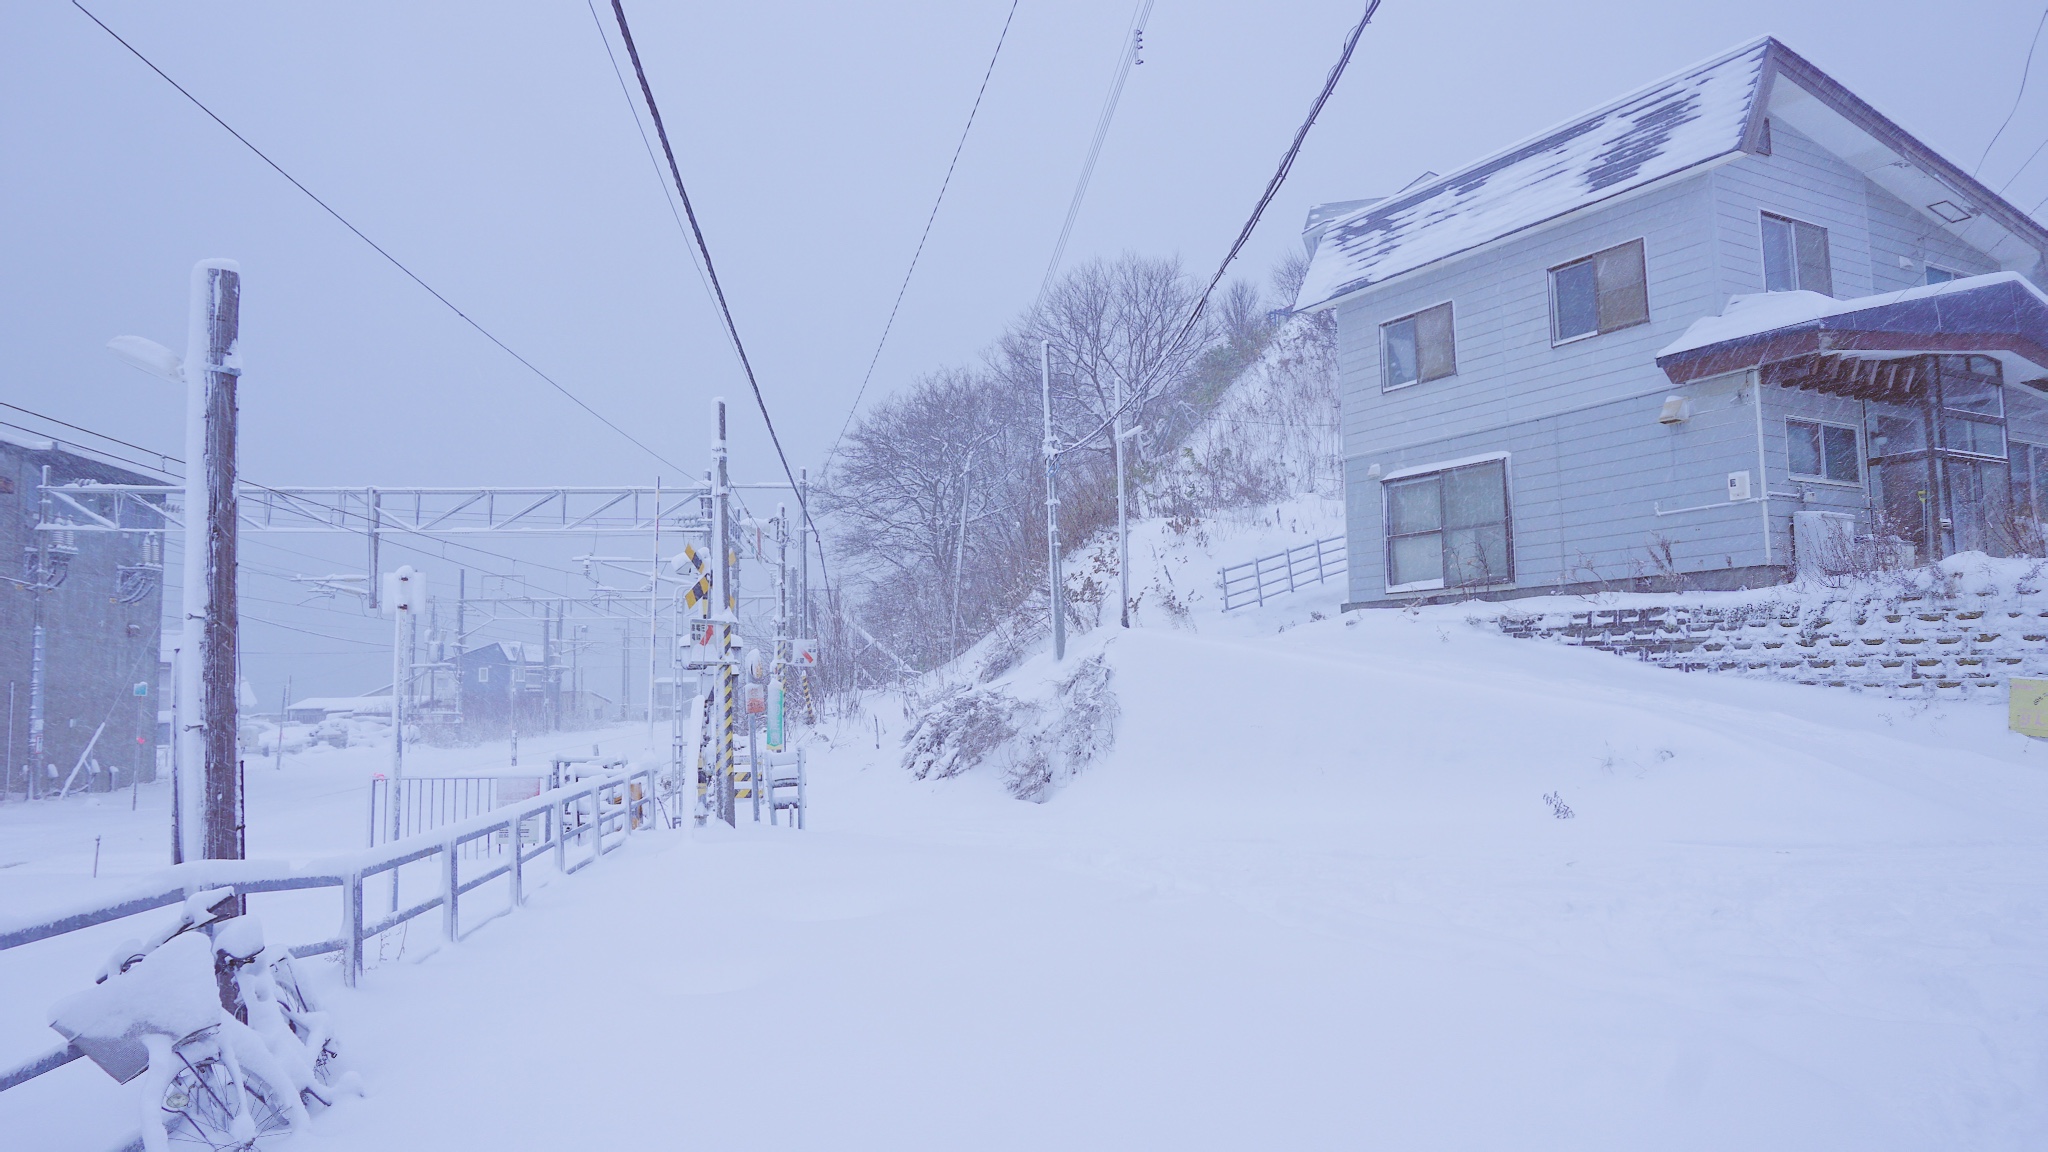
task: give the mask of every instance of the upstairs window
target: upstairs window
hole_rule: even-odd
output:
[[[1451,376],[1456,373],[1452,305],[1445,303],[1381,325],[1382,343],[1383,385],[1388,390],[1420,382],[1426,382]]]
[[[1827,229],[1765,212],[1761,218],[1764,277],[1766,291],[1810,291],[1832,296],[1833,290]]]
[[[1847,483],[1860,483],[1860,464],[1857,449],[1857,433],[1854,427],[1801,420],[1787,420],[1789,471],[1796,477]]]
[[[1549,270],[1554,344],[1605,333],[1647,322],[1649,318],[1643,243],[1638,239]]]
[[[1490,585],[1511,582],[1511,531],[1505,459],[1496,459],[1390,480],[1382,486],[1385,502],[1388,591],[1398,591]]]
[[[1948,269],[1929,264],[1925,268],[1924,281],[1925,285],[1934,285],[1962,278],[1962,274]]]

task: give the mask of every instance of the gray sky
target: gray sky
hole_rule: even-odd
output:
[[[0,337],[7,400],[147,445],[178,451],[182,396],[106,354],[105,339],[129,331],[180,345],[187,269],[202,256],[236,257],[244,269],[243,473],[266,483],[643,483],[674,470],[622,441],[487,343],[250,155],[66,2],[24,0],[0,7]],[[500,337],[674,462],[704,468],[708,398],[723,393],[735,407],[735,474],[766,480],[778,471],[583,0],[321,5],[89,0],[87,5],[273,157]],[[847,413],[1008,6],[1007,2],[663,4],[637,0],[628,10],[722,278],[793,464],[816,467]],[[2020,3],[1455,3],[1388,0],[1239,270],[1262,280],[1313,202],[1378,194],[1467,161],[1755,35],[1774,34],[1930,144],[1970,168],[2011,104],[2040,8]],[[1067,257],[1174,252],[1206,272],[1234,235],[1359,11],[1355,0],[1264,5],[1159,0]],[[1133,5],[1024,0],[869,398],[937,366],[971,359],[1032,297],[1049,256]],[[2048,134],[2048,51],[1983,174],[1996,189]],[[274,618],[353,637],[380,633],[345,605],[303,612],[277,605]],[[301,664],[329,690],[347,690],[377,667],[370,653]],[[2022,209],[2048,194],[2047,152],[2010,189]],[[275,631],[249,643],[265,653],[348,647]],[[266,698],[284,663],[250,659]]]

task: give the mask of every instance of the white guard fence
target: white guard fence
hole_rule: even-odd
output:
[[[556,873],[568,875],[622,846],[634,831],[672,820],[682,796],[675,780],[655,769],[613,768],[577,779],[519,801],[362,851],[294,865],[284,861],[196,861],[172,866],[112,898],[38,921],[0,916],[0,952],[184,902],[190,894],[227,887],[242,895],[333,888],[340,896],[338,935],[288,949],[295,959],[340,952],[345,983],[353,987],[364,966],[366,941],[438,909],[442,938],[453,943],[463,936],[464,895],[501,878],[507,881],[504,903],[483,912],[475,927],[523,904],[526,866],[552,854]],[[78,1060],[83,1052],[64,1044],[18,1064],[0,1064],[0,1092]],[[431,894],[408,905],[400,900],[399,869],[420,862],[432,863]],[[500,850],[486,855],[469,852],[470,845],[496,842]],[[388,900],[389,912],[379,917],[370,906]]]
[[[1347,571],[1347,556],[1344,537],[1339,535],[1305,544],[1241,563],[1220,568],[1219,582],[1223,597],[1223,612],[1250,605],[1263,605],[1268,597],[1293,592],[1306,585],[1345,575]]]
[[[367,844],[371,847],[416,836],[525,800],[584,777],[627,770],[626,759],[556,757],[545,771],[511,768],[454,776],[401,776],[395,783],[381,772],[372,778],[369,799]],[[461,850],[465,860],[504,854],[509,835],[502,833],[466,843]]]

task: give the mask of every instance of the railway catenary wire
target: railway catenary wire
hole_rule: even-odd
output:
[[[586,413],[658,461],[670,467],[681,467],[618,425],[478,322],[281,166],[77,0],[71,0],[74,6],[219,126],[412,281],[488,340]]]

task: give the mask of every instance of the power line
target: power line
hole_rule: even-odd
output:
[[[1165,364],[1195,328],[1214,289],[1242,250],[1287,177],[1310,131],[1334,90],[1353,55],[1358,42],[1380,4],[1380,0],[1370,0],[1358,24],[1350,31],[1338,60],[1328,72],[1324,85],[1314,101],[1246,222],[1192,309],[1186,321],[1158,360]],[[1090,442],[1113,424],[1148,388],[1139,388],[1095,430],[1061,451],[1072,451]]]
[[[661,169],[661,161],[655,156],[652,142],[648,138],[645,127],[619,65],[608,35],[592,0],[585,1],[636,129],[657,179],[657,185],[662,191],[664,202],[685,242],[685,248],[708,301],[717,304],[694,248],[689,241],[689,232],[682,219]]]
[[[1972,171],[1972,176],[1981,169],[1990,151],[2012,120],[2020,105],[2029,77],[2033,58],[2044,28],[2048,28],[2048,8],[2045,7],[2028,50],[2019,84],[2013,103],[2000,126],[1986,146],[1977,165]]]
[[[612,0],[612,7],[677,191],[728,333],[788,482],[796,493],[803,517],[818,539],[821,575],[830,594],[830,579],[824,556],[823,539],[808,509],[808,495],[799,484],[781,445],[751,363],[739,334],[697,217],[687,193],[673,149],[620,0]]]
[[[497,337],[352,223],[304,184],[289,173],[78,1],[72,0],[75,7],[260,159],[400,271],[488,340],[588,414],[658,461],[671,467],[681,468],[615,423]]]
[[[1018,0],[1013,0],[943,179],[871,359],[845,421],[825,457],[825,467],[829,467],[839,445],[849,428],[872,377],[930,233],[999,58],[1018,5]]]
[[[1139,60],[1136,39],[1148,19],[1154,0],[1140,0],[1124,38],[1118,65],[1103,107],[1066,216],[1036,299],[1042,301],[1051,287],[1075,224],[1131,68]]]

